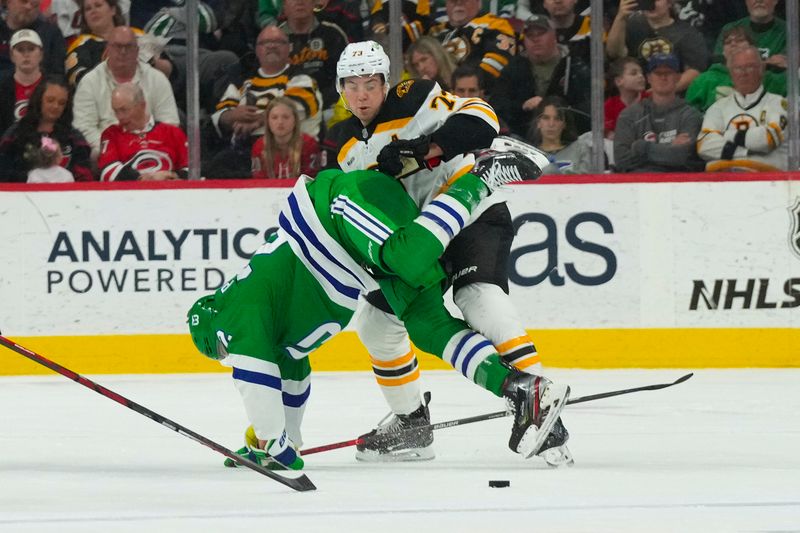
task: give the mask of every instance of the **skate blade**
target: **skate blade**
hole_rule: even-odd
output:
[[[424,448],[416,448],[403,450],[399,452],[387,453],[382,454],[377,452],[365,451],[356,451],[355,457],[359,462],[382,463],[407,462],[429,461],[435,458],[435,452],[431,446]]]
[[[513,138],[505,136],[498,136],[493,141],[490,148],[500,152],[507,152],[512,151],[517,152],[532,161],[542,169],[550,164],[548,157],[542,152],[526,143],[524,143]]]
[[[572,454],[565,444],[563,445],[545,450],[539,454],[549,467],[554,468],[573,467],[575,463]]]
[[[565,406],[570,392],[569,386],[551,384],[548,388],[548,393],[554,397],[551,403],[548,413],[540,428],[531,425],[523,435],[517,447],[517,452],[521,454],[525,459],[537,454],[553,427],[561,412]]]

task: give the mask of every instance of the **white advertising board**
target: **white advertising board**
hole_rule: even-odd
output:
[[[739,181],[727,183],[707,182],[528,184],[514,187],[509,203],[518,231],[510,260],[511,293],[525,325],[531,328],[585,328],[800,327],[800,227],[800,188],[795,181]],[[0,191],[0,329],[20,335],[89,335],[185,333],[184,312],[199,295],[212,291],[240,268],[275,224],[282,199],[289,193],[287,188],[174,189],[134,190]],[[793,248],[789,232],[795,231]]]

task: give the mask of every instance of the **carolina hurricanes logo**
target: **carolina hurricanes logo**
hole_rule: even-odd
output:
[[[154,172],[162,170],[170,170],[173,168],[172,161],[168,154],[155,150],[144,150],[137,153],[131,161],[131,166],[141,173]]]
[[[15,120],[18,120],[24,116],[27,110],[28,105],[29,101],[27,98],[23,100],[17,101],[14,107],[14,114]]]

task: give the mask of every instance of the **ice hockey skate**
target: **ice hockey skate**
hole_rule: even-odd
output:
[[[537,454],[542,450],[546,440],[551,433],[569,396],[570,388],[565,385],[558,385],[543,377],[524,373],[512,370],[503,386],[503,396],[509,400],[514,413],[514,421],[509,442],[509,448],[527,458]]]
[[[529,144],[507,136],[496,136],[489,149],[498,152],[515,152],[524,157],[530,160],[540,168],[542,169],[549,165],[550,161],[546,154]],[[526,178],[529,179],[536,179],[534,178]]]
[[[542,445],[537,455],[541,457],[550,467],[557,468],[565,466],[569,467],[574,466],[574,459],[569,449],[566,444],[569,438],[569,433],[563,423],[562,419],[559,417],[554,425],[552,430]]]
[[[475,157],[475,164],[471,172],[482,180],[492,193],[503,185],[521,181],[538,179],[542,172],[541,168],[532,160],[520,153],[515,151],[502,152],[491,149],[478,152]]]
[[[357,445],[356,459],[365,462],[398,462],[431,460],[436,456],[433,447],[433,432],[430,426],[430,415],[427,405],[421,405],[417,410],[407,415],[399,415],[391,414],[374,429],[368,433],[358,437],[364,441]]]

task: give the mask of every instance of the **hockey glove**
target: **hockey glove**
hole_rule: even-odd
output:
[[[377,158],[378,165],[377,169],[381,172],[399,178],[404,177],[422,168],[427,168],[424,157],[428,154],[430,147],[430,138],[427,136],[421,136],[414,139],[398,139],[383,147]]]
[[[271,470],[301,470],[304,465],[304,461],[298,454],[292,442],[284,432],[280,438],[268,441],[264,449],[258,448],[258,439],[251,424],[245,432],[246,445],[235,452],[246,458]],[[237,463],[229,458],[224,461],[224,467],[238,467]]]

